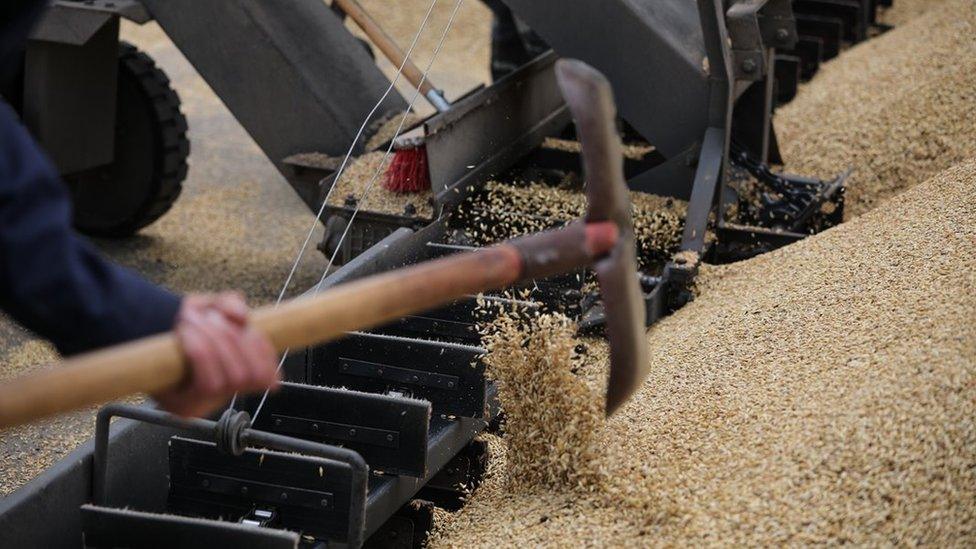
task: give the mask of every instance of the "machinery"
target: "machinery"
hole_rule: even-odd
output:
[[[146,54],[119,40],[119,18],[142,24],[155,18],[306,201],[312,203],[316,197],[300,154],[313,151],[341,156],[359,123],[382,92],[386,81],[373,64],[372,51],[341,27],[341,9],[326,10],[319,0],[294,1],[286,11],[234,2],[189,3],[154,0],[56,0],[30,39],[21,78],[0,94],[15,107],[61,171],[73,195],[78,229],[96,236],[126,236],[162,217],[179,196],[190,149],[179,98],[165,75]],[[796,22],[762,38],[772,47],[773,100],[786,103],[795,95],[798,82],[811,78],[821,62],[836,56],[841,49],[886,29],[876,21],[877,8],[889,6],[892,0],[795,0],[777,3],[785,8],[764,8],[764,18],[785,18]],[[767,61],[755,56],[734,67],[739,73],[766,74]],[[394,93],[384,104],[379,115],[404,109],[406,103]],[[742,103],[762,103],[766,95],[755,85]],[[282,79],[273,83],[262,77],[272,70]],[[235,56],[217,55],[216,51],[235,51]],[[774,143],[770,160],[778,161]],[[763,2],[736,2],[744,7]]]
[[[286,11],[271,3],[179,0],[91,1],[81,3],[60,1],[52,9],[74,28],[90,29],[76,47],[93,56],[117,47],[118,17],[157,20],[313,211],[325,210],[327,230],[321,249],[341,257],[345,265],[325,279],[324,288],[475,247],[456,232],[451,217],[490,181],[513,182],[530,174],[580,178],[581,153],[544,147],[546,138],[579,139],[556,77],[557,56],[580,58],[604,73],[612,83],[625,140],[643,142],[654,150],[623,163],[629,188],[687,203],[681,238],[660,261],[631,274],[640,281],[641,318],[646,326],[686,303],[701,257],[721,262],[751,256],[797,240],[842,220],[844,174],[827,181],[771,171],[779,159],[771,122],[774,105],[801,76],[803,60],[828,58],[824,50],[868,37],[878,1],[672,0],[608,0],[571,2],[506,0],[511,9],[554,49],[490,85],[467,94],[422,123],[430,169],[432,215],[368,211],[356,197],[337,206],[326,202],[340,163],[309,161],[313,152],[340,159],[388,84],[361,43],[344,29],[340,15],[318,0],[293,0]],[[80,534],[86,546],[231,545],[274,547],[361,545],[416,546],[430,525],[433,505],[460,506],[465,486],[476,486],[488,457],[475,435],[490,427],[498,413],[494,386],[485,376],[472,296],[433,311],[408,316],[381,327],[326,344],[290,351],[285,366],[287,385],[265,403],[263,415],[251,425],[225,420],[178,421],[148,407],[107,406],[100,413],[96,438],[0,504],[0,538],[5,546],[76,546]],[[597,332],[612,319],[603,306],[608,296],[586,290],[587,273],[537,280],[526,306],[566,311]],[[42,27],[32,48],[51,65],[64,62],[65,47]],[[380,103],[379,113],[403,112],[407,103],[394,93]],[[111,125],[103,129],[103,153],[112,148]],[[28,51],[24,82],[31,82],[32,54]],[[263,404],[246,400],[238,408],[252,411]],[[365,153],[365,139],[353,144],[353,154]],[[558,4],[561,17],[548,17]]]

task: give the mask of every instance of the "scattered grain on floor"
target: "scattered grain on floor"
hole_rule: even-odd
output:
[[[801,89],[796,99],[776,112],[776,123],[787,171],[828,178],[850,168],[854,170],[848,182],[847,217],[862,214],[882,200],[976,154],[976,133],[973,129],[976,111],[976,4],[973,0],[944,0],[921,15],[876,38],[860,44],[822,66],[816,77]]]
[[[447,97],[452,100],[481,84],[490,82],[490,55],[491,13],[483,2],[470,0],[462,3],[455,20],[447,35],[443,48],[431,68],[428,81],[446,92]],[[388,0],[362,0],[361,4],[394,39],[404,51],[408,48],[421,25],[424,16],[431,4],[431,0],[399,0],[395,3]],[[430,19],[411,56],[411,60],[422,70],[426,68],[436,45],[456,5],[455,1],[435,3]],[[387,61],[379,50],[373,46],[378,65],[391,80],[396,72],[396,67]],[[407,80],[401,77],[396,88],[408,102],[415,91]],[[417,101],[416,108],[421,115],[433,114],[434,109],[422,98]],[[364,36],[351,20],[347,20],[347,27],[360,37]]]
[[[505,473],[494,475],[470,497],[468,505],[439,524],[431,542],[434,547],[543,546],[753,545],[820,544],[971,546],[976,542],[976,333],[970,319],[976,318],[976,160],[970,160],[895,198],[880,208],[804,241],[739,264],[704,271],[707,292],[651,329],[648,336],[652,372],[634,399],[606,424],[603,443],[610,482],[598,493],[512,486]]]
[[[103,241],[99,243],[117,261],[140,270],[155,281],[178,291],[217,291],[232,288],[241,290],[252,304],[265,304],[276,298],[315,216],[306,212],[295,214],[278,213],[274,223],[281,240],[269,240],[261,231],[266,230],[269,221],[255,219],[252,204],[262,198],[261,185],[255,182],[241,182],[237,187],[212,189],[206,192],[183,197],[168,214],[134,238],[116,241]],[[313,249],[308,249],[289,289],[289,296],[301,293],[316,283],[325,265],[321,254]]]

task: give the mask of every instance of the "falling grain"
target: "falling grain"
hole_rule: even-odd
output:
[[[498,382],[500,399],[506,415],[505,434],[510,450],[508,464],[508,479],[511,489],[539,485],[557,488],[592,488],[603,479],[600,443],[603,421],[603,400],[599,392],[586,385],[577,375],[579,357],[576,350],[575,325],[564,317],[552,314],[537,314],[531,311],[505,311],[498,315],[488,329],[483,341],[490,351],[486,358],[489,375]]]

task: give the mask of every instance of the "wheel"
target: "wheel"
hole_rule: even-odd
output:
[[[187,122],[180,109],[180,100],[163,71],[158,68],[150,57],[130,44],[122,42],[119,49],[119,62],[114,162],[110,165],[64,176],[74,202],[74,222],[77,229],[89,235],[115,237],[128,236],[155,221],[168,211],[180,194],[187,171],[187,159],[190,147],[186,134]]]

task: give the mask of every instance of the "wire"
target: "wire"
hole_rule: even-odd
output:
[[[351,143],[337,172],[332,185],[326,195],[315,217],[277,297],[274,307],[279,306],[283,299],[290,285],[305,254],[332,194],[345,170],[351,156],[370,121],[395,87],[402,75],[403,70],[428,23],[434,8],[438,0],[432,0],[418,29],[398,68],[394,78],[363,121]],[[290,349],[286,349],[280,359],[276,372],[280,371]],[[229,411],[234,409],[239,393],[235,393],[228,407]],[[325,177],[319,182],[320,186],[325,182]],[[327,271],[331,266],[331,260]]]
[[[426,80],[430,70],[441,50],[447,35],[455,20],[463,0],[457,0],[450,17],[442,33],[412,97],[408,108],[403,114],[397,129],[384,154],[383,160],[379,163],[370,180],[357,202],[356,206],[320,279],[315,288],[314,293],[318,293],[335,260],[359,210],[366,201],[372,188],[383,169],[384,164],[392,152],[395,140],[400,135],[407,119],[407,115],[421,95],[420,90]],[[270,390],[266,389],[253,415],[253,420],[257,419],[266,401]],[[283,356],[278,367],[280,371],[284,361]]]

